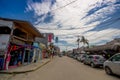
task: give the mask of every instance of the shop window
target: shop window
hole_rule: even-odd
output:
[[[11,29],[7,26],[0,26],[0,34],[10,34],[11,33]]]

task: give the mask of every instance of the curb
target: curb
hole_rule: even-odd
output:
[[[19,71],[7,72],[0,72],[0,73],[5,74],[20,74],[29,72],[36,71],[37,70],[51,61],[52,60],[48,60],[48,61],[44,63],[37,67],[30,70],[23,71]]]

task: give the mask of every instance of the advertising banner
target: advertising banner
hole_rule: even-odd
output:
[[[49,34],[48,37],[48,42],[52,42],[53,34]]]

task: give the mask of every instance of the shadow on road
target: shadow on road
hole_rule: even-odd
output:
[[[119,75],[111,74],[113,75],[108,75],[119,79],[120,79],[120,76]],[[106,75],[107,75],[107,74],[106,73]]]

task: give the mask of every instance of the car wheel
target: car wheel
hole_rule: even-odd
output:
[[[110,75],[112,74],[112,70],[108,67],[105,67],[105,72]]]
[[[95,68],[95,64],[93,63],[89,64],[91,65],[91,67]]]

